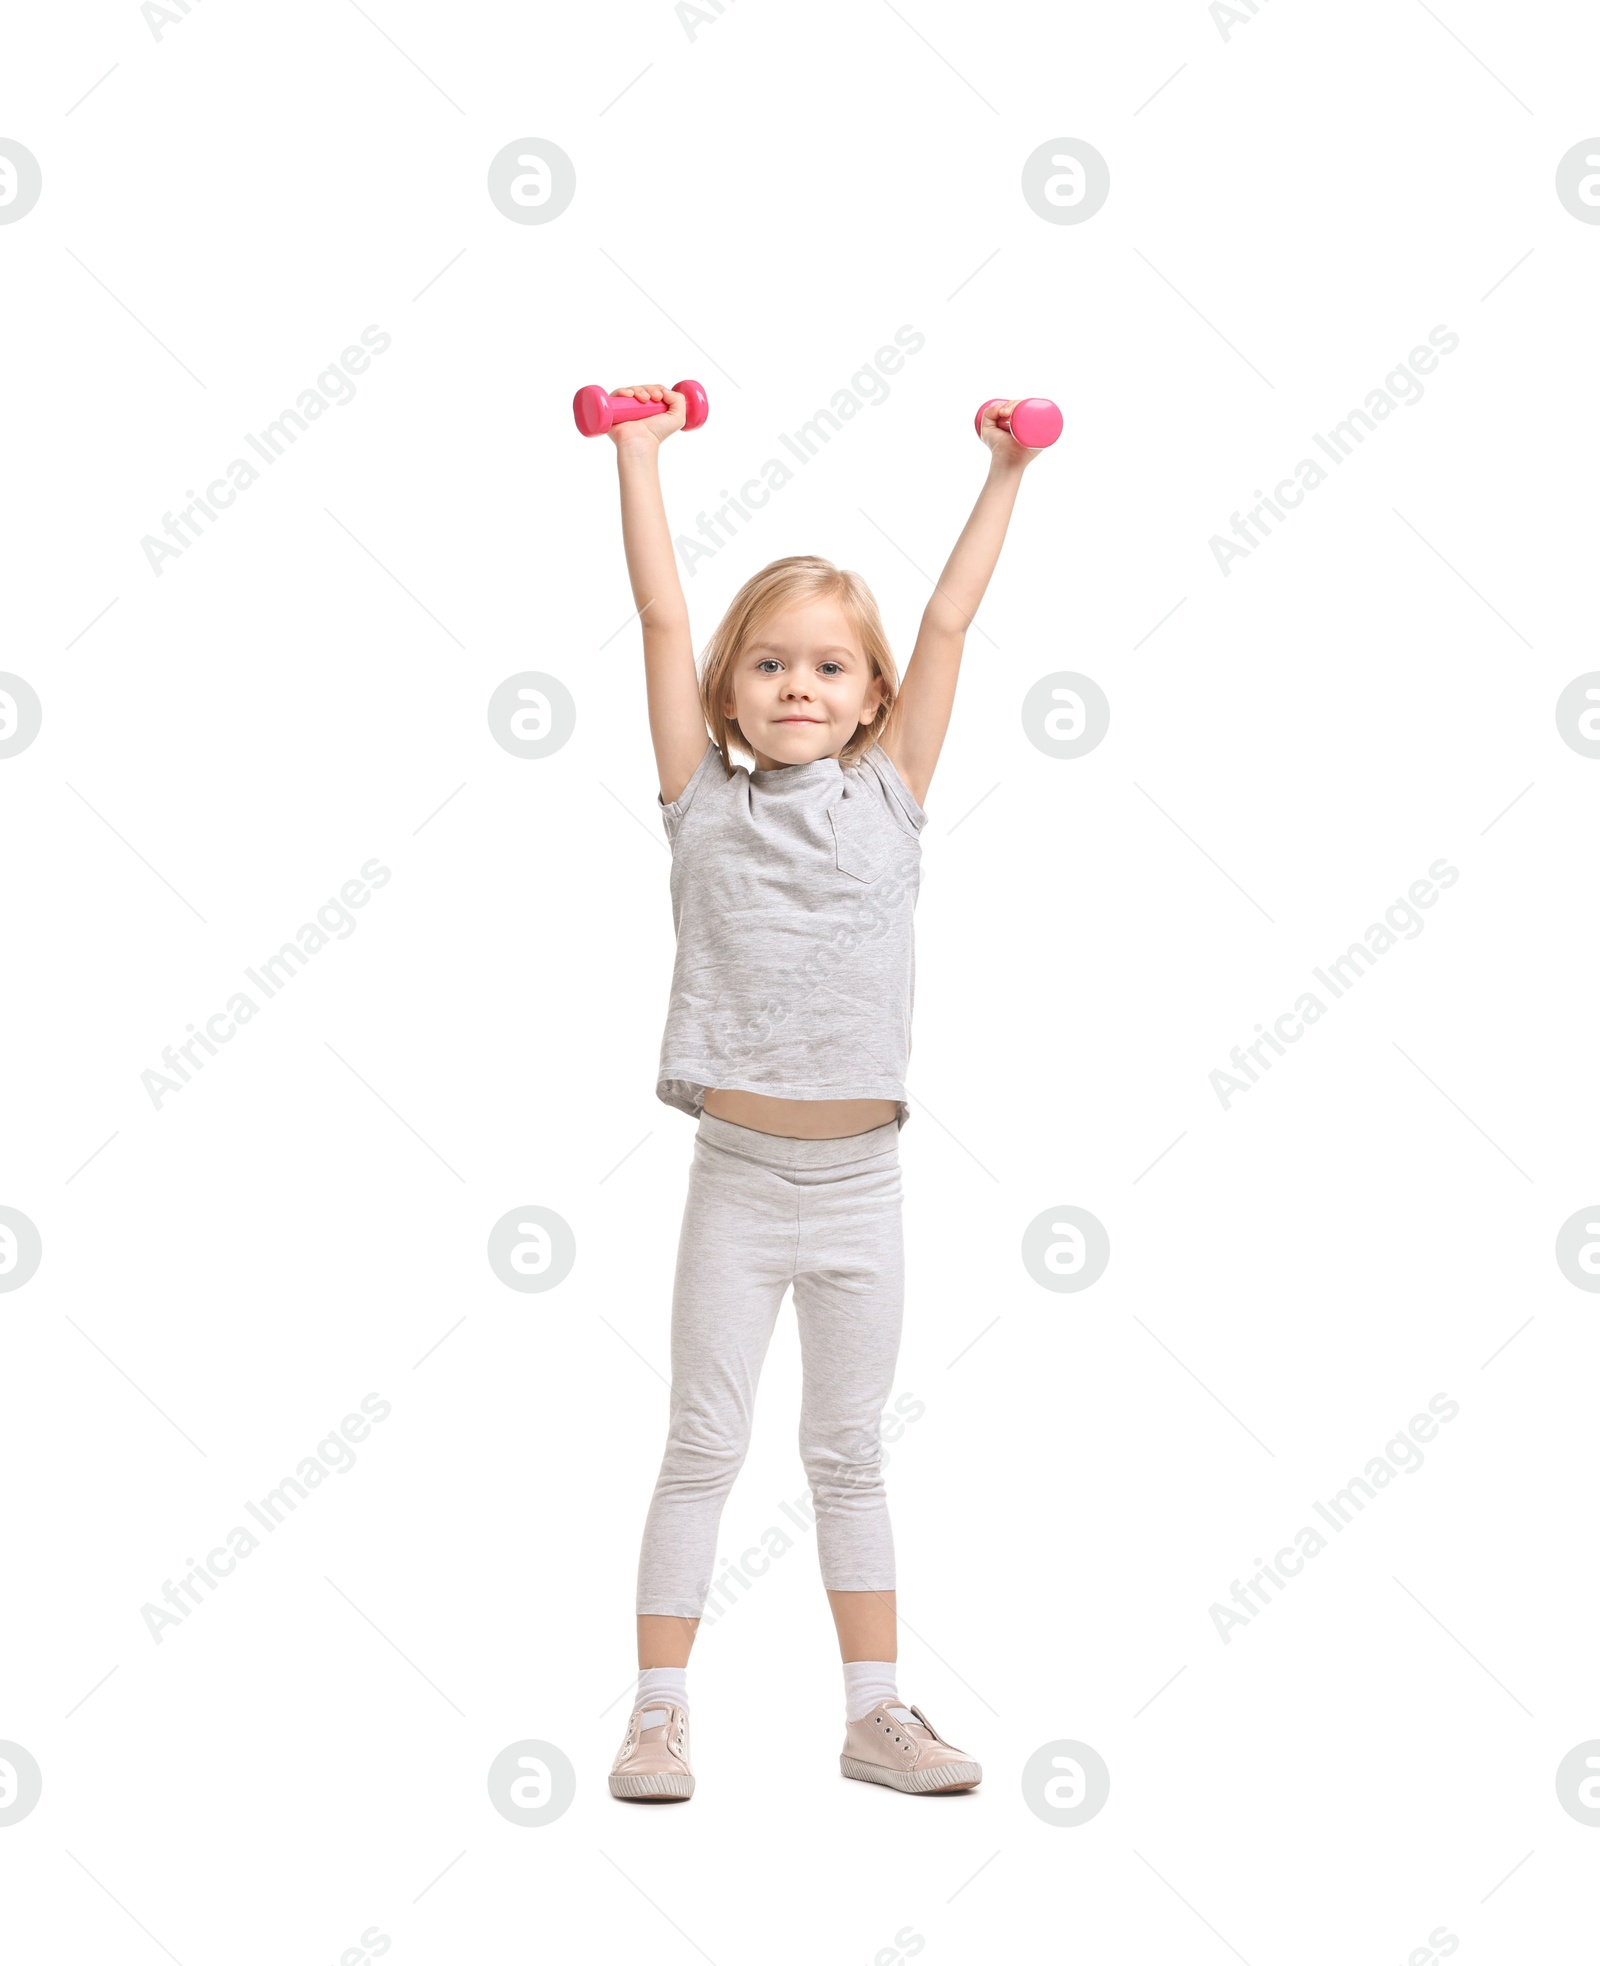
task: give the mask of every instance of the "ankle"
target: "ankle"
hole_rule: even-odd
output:
[[[896,1702],[899,1698],[896,1680],[896,1661],[843,1661],[847,1719],[851,1722],[865,1718],[880,1702]]]
[[[654,1702],[676,1704],[687,1712],[689,1707],[686,1684],[686,1667],[641,1667],[640,1672],[635,1707],[644,1707]]]

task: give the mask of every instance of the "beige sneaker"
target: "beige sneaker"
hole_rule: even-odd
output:
[[[938,1735],[919,1708],[896,1702],[882,1702],[865,1718],[849,1723],[840,1763],[844,1776],[883,1784],[912,1794],[971,1789],[982,1780],[981,1765]]]
[[[690,1767],[687,1712],[681,1707],[663,1700],[635,1709],[630,1718],[627,1733],[607,1781],[613,1797],[642,1801],[666,1801],[690,1798],[696,1783]]]

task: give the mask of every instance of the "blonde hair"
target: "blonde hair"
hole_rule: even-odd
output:
[[[749,578],[734,596],[706,647],[699,686],[702,709],[712,737],[729,771],[734,767],[729,751],[736,745],[754,760],[755,752],[736,720],[722,710],[730,674],[742,651],[771,617],[790,606],[819,599],[835,600],[853,624],[871,670],[882,682],[884,699],[870,723],[862,724],[838,755],[842,767],[849,768],[877,741],[890,720],[899,687],[899,674],[872,592],[858,573],[840,569],[819,556],[799,555],[774,561]]]

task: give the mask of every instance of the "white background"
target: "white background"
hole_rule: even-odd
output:
[[[8,1954],[31,1961],[335,1962],[378,1927],[392,1960],[938,1961],[983,1957],[1400,1964],[1447,1927],[1461,1964],[1580,1956],[1600,1841],[1557,1803],[1556,1764],[1599,1732],[1592,1539],[1597,1305],[1556,1267],[1559,1226],[1595,1201],[1594,818],[1600,767],[1560,741],[1554,702],[1594,655],[1594,303],[1599,235],[1558,203],[1556,162],[1595,131],[1600,29],[1578,6],[1271,3],[1225,38],[1199,0],[1107,9],[734,3],[692,37],[666,2],[578,9],[206,0],[156,39],[131,0],[9,17],[0,129],[41,161],[41,202],[0,237],[7,357],[7,656],[45,706],[40,738],[1,766],[8,1004],[0,1199],[39,1226],[44,1262],[0,1307],[1,1727],[44,1771],[40,1805],[0,1836]],[[698,376],[712,417],[662,455],[674,530],[750,476],[905,323],[927,346],[735,541],[685,581],[698,647],[757,566],[814,550],[870,580],[900,657],[984,475],[971,415],[989,395],[1051,395],[1067,432],[1028,472],[927,804],[905,1185],[910,1291],[896,1391],[926,1408],[890,1450],[905,1693],[986,1767],[974,1795],[920,1801],[840,1779],[841,1685],[810,1537],[701,1637],[690,1671],[698,1793],[686,1809],[627,1809],[604,1786],[630,1703],[636,1545],[664,1437],[670,1284],[693,1126],[653,1095],[672,953],[667,875],[609,446],[574,433],[574,388]],[[140,1078],[374,855],[393,876],[334,945],[158,1111]],[[1224,1111],[1207,1079],[1442,855],[1461,879],[1266,1078]],[[155,576],[139,546],[373,322],[393,346],[206,536]],[[1272,538],[1222,576],[1207,545],[1442,322],[1461,345]],[[393,1406],[357,1454],[158,1646],[140,1612],[371,1393]],[[1460,1416],[1270,1607],[1224,1645],[1209,1612],[1441,1392]],[[737,1556],[800,1494],[797,1344],[785,1312],[721,1547]],[[560,676],[579,706],[573,741],[533,764],[491,741],[489,694],[526,668]],[[517,1295],[487,1265],[490,1226],[531,1203],[571,1224],[579,1256],[559,1290]],[[1054,670],[1092,675],[1112,702],[1107,740],[1067,763],[1028,741],[1021,699]],[[1041,1290],[1019,1257],[1026,1225],[1068,1202],[1106,1225],[1110,1267],[1081,1295]],[[524,136],[568,152],[578,195],[549,225],[511,224],[486,195],[489,158]],[[1019,190],[1027,155],[1070,135],[1107,158],[1111,197],[1089,222],[1046,224]],[[515,1828],[488,1804],[489,1762],[529,1738],[570,1758],[578,1794],[556,1822]],[[1079,1828],[1041,1821],[1020,1788],[1029,1755],[1067,1739],[1105,1757],[1111,1799]]]

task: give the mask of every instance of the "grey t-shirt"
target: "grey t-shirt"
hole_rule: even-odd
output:
[[[677,801],[658,804],[673,854],[671,890],[677,949],[658,1073],[658,1098],[697,1116],[708,1088],[741,1089],[786,1099],[893,1098],[901,1128],[909,1116],[904,1080],[910,1050],[914,986],[913,912],[920,884],[920,832],[928,817],[877,743],[849,770],[835,756],[775,769],[728,768],[709,740],[705,754]]]

